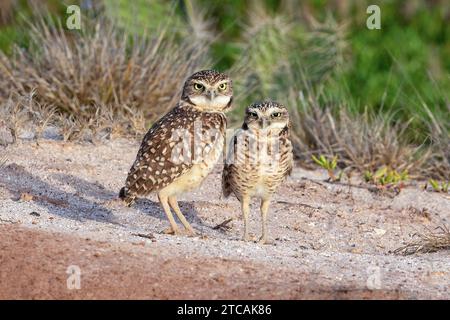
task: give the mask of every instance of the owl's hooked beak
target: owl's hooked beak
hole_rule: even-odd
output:
[[[270,121],[269,121],[265,118],[263,117],[258,120],[258,123],[261,129],[265,129],[270,125]]]
[[[213,101],[215,97],[215,91],[213,90],[207,90],[206,94],[207,98],[211,101]]]

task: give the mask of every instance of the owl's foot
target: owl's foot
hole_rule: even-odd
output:
[[[273,244],[273,242],[264,237],[261,237],[258,242],[258,244],[267,245]]]
[[[196,233],[194,229],[192,229],[194,228],[181,230],[182,229],[176,228],[175,230],[171,227],[170,227],[161,232],[164,234],[173,235],[182,235],[190,237],[192,237],[196,236]]]
[[[162,231],[163,234],[174,235],[180,235],[181,233],[179,229],[177,228],[175,229],[171,227],[168,228]]]
[[[184,231],[184,234],[188,236],[188,237],[192,237],[196,236],[196,232],[191,226],[190,228],[186,228]]]

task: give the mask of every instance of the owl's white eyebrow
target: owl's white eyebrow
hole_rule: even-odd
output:
[[[216,84],[218,85],[225,83],[228,83],[228,80],[223,80],[219,82]]]
[[[271,110],[271,114],[281,112],[283,112],[283,109],[279,108],[274,108]]]

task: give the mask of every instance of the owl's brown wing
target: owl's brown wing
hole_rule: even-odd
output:
[[[228,155],[227,155],[222,174],[222,194],[223,194],[225,198],[229,197],[232,192],[233,192],[231,184],[232,173],[235,154],[236,150],[237,140],[237,135],[235,134],[232,138],[232,139],[229,146]]]
[[[210,119],[203,121],[204,115],[200,112],[192,108],[177,106],[152,126],[145,136],[143,140],[135,161],[129,172],[125,187],[120,191],[120,195],[129,205],[137,195],[145,195],[153,191],[160,190],[188,171],[195,164],[194,157],[194,147],[197,147],[195,137],[195,124],[201,123],[201,133],[205,135],[205,131],[218,124],[222,126],[221,117]],[[203,149],[207,146],[202,143],[201,145]]]
[[[224,167],[222,174],[222,192],[225,198],[229,197],[229,196],[232,192],[232,190],[231,185],[229,179],[231,170],[231,165],[225,164]]]
[[[286,168],[284,175],[285,177],[291,175],[294,166],[293,149],[292,143],[290,139],[290,128],[286,128],[286,130],[283,130],[280,136],[281,140],[281,143],[283,147],[282,150],[281,158],[282,166]]]
[[[287,170],[286,171],[285,176],[289,176],[293,173],[292,172],[294,166],[294,162],[292,150],[292,146],[291,149],[289,153],[287,162],[288,162]]]

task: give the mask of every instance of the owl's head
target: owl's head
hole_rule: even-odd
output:
[[[204,70],[195,73],[187,79],[184,85],[181,99],[186,102],[193,105],[197,108],[203,111],[216,112],[220,112],[225,111],[231,107],[233,97],[232,82],[230,78],[225,74],[212,70]]]
[[[265,100],[267,101],[257,102],[252,104],[246,108],[243,128],[247,130],[258,131],[270,131],[275,133],[280,132],[285,129],[289,128],[289,116],[287,108],[281,104],[270,100]]]

